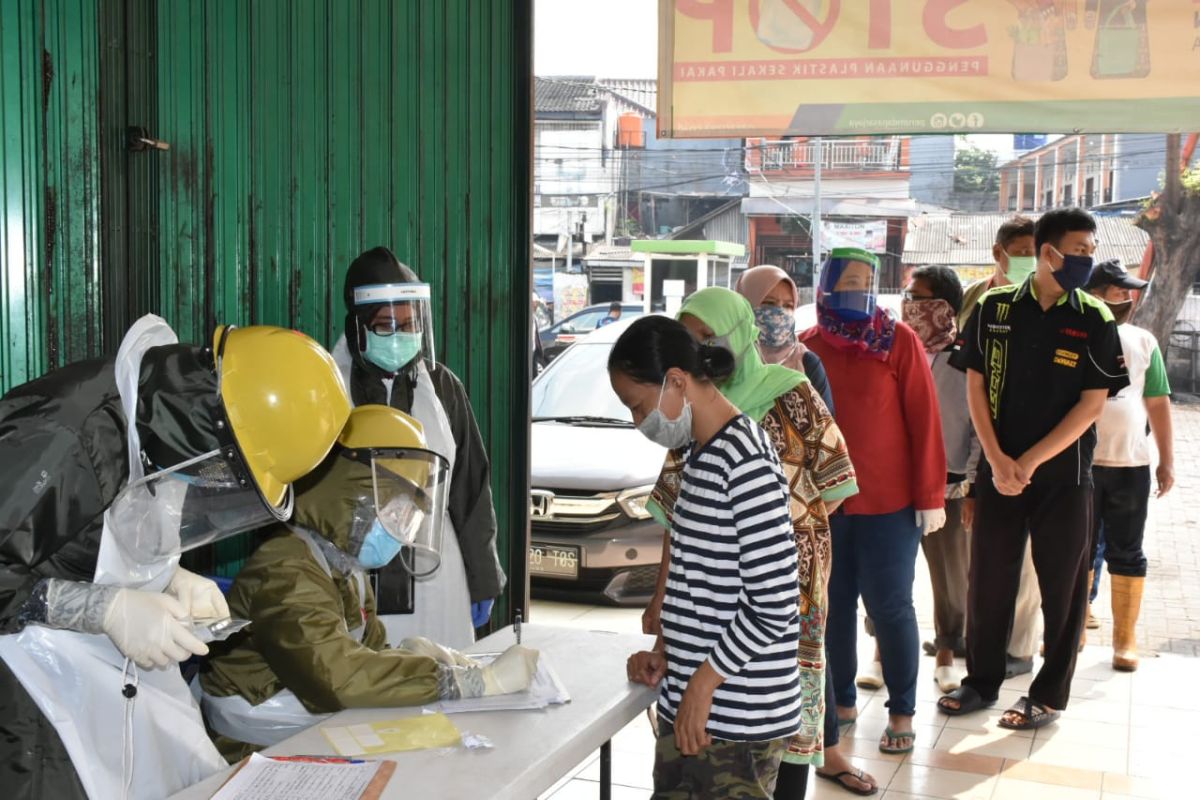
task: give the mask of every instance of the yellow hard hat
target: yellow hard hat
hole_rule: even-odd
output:
[[[330,355],[315,340],[297,331],[270,326],[218,326],[214,334],[220,397],[237,446],[262,496],[276,510],[287,503],[289,485],[315,468],[329,452],[350,415],[351,404],[338,368]]]
[[[394,449],[425,450],[427,446],[422,424],[411,416],[391,407],[382,405],[364,405],[353,409],[338,441],[340,445],[348,450],[385,450]],[[383,468],[406,479],[419,488],[423,488],[429,479],[430,469],[429,463],[426,459],[396,458],[381,454],[375,461]]]
[[[425,449],[427,445],[422,424],[413,417],[389,406],[368,403],[353,409],[338,439],[339,444],[348,449],[397,448]]]

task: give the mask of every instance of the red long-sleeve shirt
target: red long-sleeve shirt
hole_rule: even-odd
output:
[[[823,340],[816,326],[802,333],[799,339],[822,359],[835,403],[835,421],[843,433],[857,476],[860,493],[846,500],[844,507],[848,514],[874,515],[892,513],[910,506],[919,511],[943,507],[946,481],[946,462],[937,396],[923,346],[913,329],[897,322],[893,347],[886,362],[838,349]]]

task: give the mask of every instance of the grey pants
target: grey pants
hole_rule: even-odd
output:
[[[939,649],[964,650],[965,640],[970,543],[970,534],[963,524],[963,499],[952,499],[945,502],[946,520],[944,527],[923,537],[921,545],[928,565],[934,602],[935,646]]]

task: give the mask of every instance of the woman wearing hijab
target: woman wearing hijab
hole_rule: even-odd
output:
[[[798,653],[802,694],[805,699],[799,732],[792,737],[784,757],[775,794],[776,799],[802,797],[809,764],[822,765],[824,746],[824,630],[827,576],[830,566],[829,513],[857,491],[855,474],[837,425],[803,373],[776,365],[764,365],[756,347],[759,332],[748,300],[724,288],[708,288],[695,293],[683,304],[678,317],[696,340],[731,352],[736,366],[732,375],[718,386],[722,394],[769,435],[788,479],[793,529],[799,560],[800,608],[800,639]],[[683,451],[673,450],[669,454],[652,496],[651,511],[669,529],[685,466]],[[658,591],[651,607],[661,607],[668,565],[668,552],[665,547]]]
[[[837,406],[839,422],[856,465],[861,490],[832,520],[833,566],[829,587],[828,647],[839,716],[848,721],[856,716],[857,610],[860,593],[875,628],[888,694],[889,722],[878,747],[883,753],[910,753],[916,740],[913,728],[920,642],[912,596],[917,551],[922,535],[940,529],[945,521],[946,460],[936,392],[922,341],[914,331],[877,306],[878,260],[874,254],[853,248],[834,248],[822,269],[817,296],[818,324],[801,335],[801,342],[822,357]]]
[[[784,270],[772,265],[760,265],[744,272],[737,283],[736,291],[747,299],[753,308],[760,333],[758,348],[764,362],[768,364],[778,364],[804,373],[833,414],[834,405],[825,370],[819,356],[800,343],[795,328],[795,312],[799,305],[799,294],[796,284]]]
[[[440,564],[435,574],[414,576],[396,560],[378,572],[377,602],[390,641],[400,641],[411,636],[424,636],[459,650],[474,642],[474,629],[487,624],[494,601],[506,583],[496,550],[497,527],[490,485],[490,463],[467,393],[458,377],[435,359],[430,307],[430,287],[385,247],[376,247],[361,254],[350,266],[344,283],[345,335],[331,352],[344,375],[353,405],[376,404],[390,406],[417,419],[423,427],[430,450],[445,458],[450,466],[446,532]]]
[[[762,265],[747,270],[738,280],[737,291],[752,304],[760,334],[757,349],[767,364],[779,364],[805,373],[813,387],[821,396],[832,415],[836,411],[826,372],[819,356],[799,342],[795,327],[795,312],[799,304],[799,293],[795,282],[784,270],[772,265]],[[840,750],[840,729],[833,689],[832,671],[825,670],[824,767],[816,773],[819,778],[835,781],[852,793],[868,796],[877,792],[877,784],[872,776],[856,768]],[[790,794],[778,793],[780,800],[786,797],[803,798],[804,792]]]

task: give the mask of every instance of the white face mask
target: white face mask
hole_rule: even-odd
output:
[[[639,431],[650,440],[668,449],[679,449],[688,445],[692,440],[692,408],[690,402],[684,396],[684,405],[679,417],[673,420],[666,418],[661,409],[661,404],[666,385],[665,377],[656,409],[647,416],[638,427]]]

